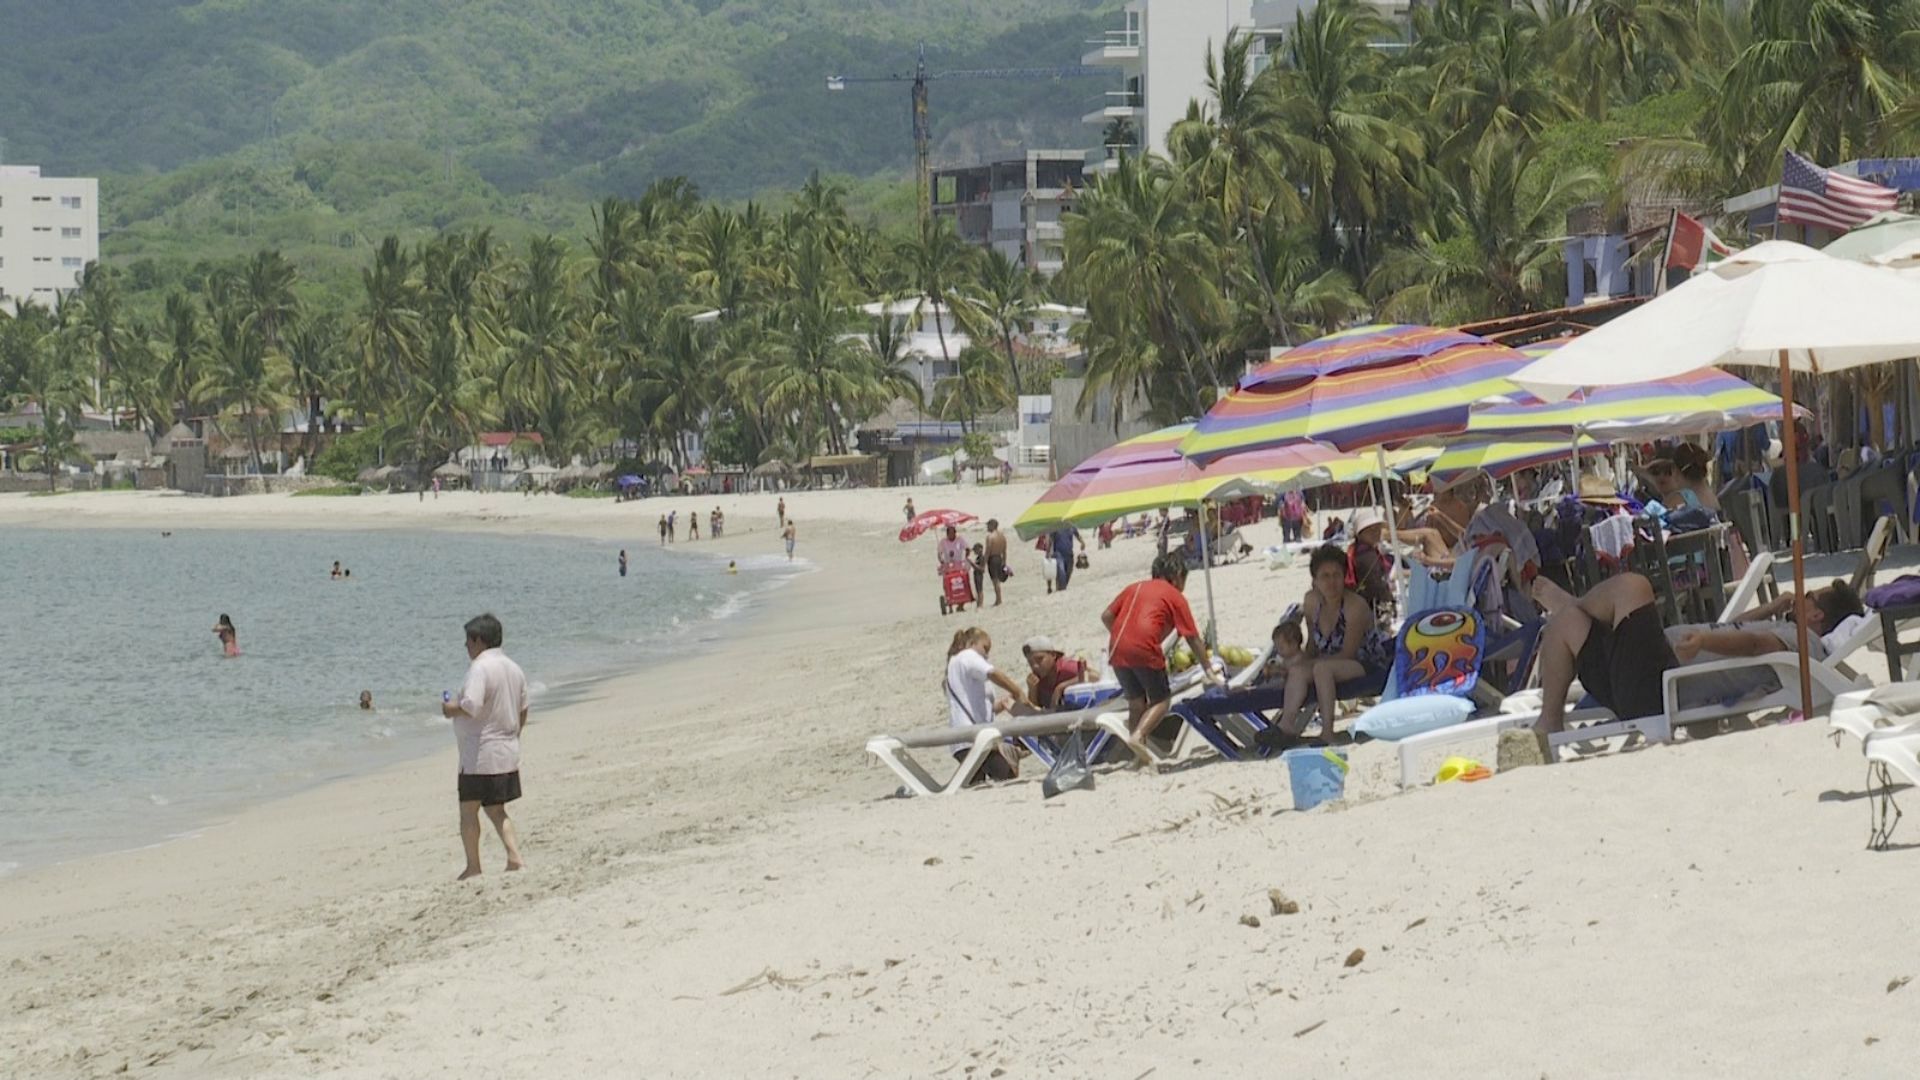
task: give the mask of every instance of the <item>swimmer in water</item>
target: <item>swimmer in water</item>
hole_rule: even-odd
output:
[[[737,563],[734,561],[729,561],[728,572],[730,574],[737,574]]]
[[[626,577],[628,573],[628,557],[625,549],[620,549],[618,559],[618,573],[620,577]]]
[[[223,645],[224,656],[231,658],[240,656],[240,652],[237,642],[237,632],[228,615],[222,613],[219,618],[213,631],[219,638]]]
[[[343,574],[342,568],[339,561],[335,560],[332,565],[331,574],[331,578],[335,580],[342,578]]]
[[[360,692],[359,701],[359,708],[363,711],[372,711],[374,706],[372,696],[370,690],[364,690]]]

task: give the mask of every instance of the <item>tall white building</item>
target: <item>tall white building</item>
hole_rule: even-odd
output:
[[[0,306],[12,311],[24,302],[50,309],[56,307],[66,293],[76,288],[85,265],[99,258],[99,206],[97,178],[44,178],[38,166],[0,166]]]
[[[1253,38],[1251,61],[1254,74],[1263,69],[1294,27],[1298,14],[1313,7],[1313,0],[1133,0],[1123,8],[1123,26],[1109,31],[1082,58],[1083,65],[1117,67],[1125,77],[1125,88],[1108,93],[1103,107],[1082,118],[1103,133],[1103,147],[1088,155],[1087,173],[1113,172],[1122,153],[1136,150],[1165,155],[1168,130],[1186,115],[1190,101],[1208,102],[1205,62],[1236,30]],[[1374,0],[1373,6],[1395,23],[1404,23],[1409,10],[1408,0]],[[1134,135],[1131,143],[1104,144],[1105,134],[1116,121],[1124,121]]]

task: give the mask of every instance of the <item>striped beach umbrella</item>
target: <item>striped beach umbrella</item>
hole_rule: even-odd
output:
[[[1520,392],[1508,377],[1530,361],[1519,351],[1458,331],[1423,326],[1379,325],[1352,329],[1317,339],[1255,369],[1201,418],[1181,444],[1181,452],[1203,463],[1230,454],[1306,440],[1326,443],[1344,451],[1383,446],[1391,447],[1464,432],[1474,403]]]
[[[1779,397],[1719,368],[1707,367],[1646,383],[1588,388],[1558,402],[1546,402],[1524,391],[1504,396],[1497,402],[1474,409],[1466,435],[1476,443],[1490,439],[1590,436],[1601,442],[1635,441],[1706,433],[1779,420],[1781,404]],[[1572,339],[1558,339],[1525,347],[1520,351],[1532,360],[1547,356]]]
[[[1179,455],[1176,446],[1192,425],[1178,425],[1119,443],[1082,463],[1053,486],[1013,524],[1018,535],[1029,540],[1061,524],[1087,526],[1165,507],[1192,507],[1206,501],[1356,479],[1372,466],[1315,443],[1298,443],[1219,458],[1204,467]]]

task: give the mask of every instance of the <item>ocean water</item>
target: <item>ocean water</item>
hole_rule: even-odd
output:
[[[639,538],[628,542],[629,576],[616,574],[617,542],[396,531],[363,532],[58,530],[9,528],[0,530],[0,737],[7,780],[0,786],[0,873],[80,855],[147,845],[192,832],[235,808],[412,757],[440,753],[454,771],[451,728],[439,714],[441,691],[459,687],[466,667],[462,625],[485,610],[502,618],[506,651],[527,671],[535,711],[555,706],[590,682],[713,642],[794,571],[783,559],[742,559],[738,574],[727,574],[724,543],[695,556],[667,555]],[[226,659],[211,628],[223,612],[236,624],[242,656]],[[348,582],[329,579],[335,559],[353,572]],[[357,707],[362,689],[373,692],[374,712]]]

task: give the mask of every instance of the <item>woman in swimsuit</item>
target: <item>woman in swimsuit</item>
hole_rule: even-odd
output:
[[[1331,735],[1339,684],[1364,679],[1383,679],[1392,662],[1392,640],[1376,626],[1371,605],[1358,593],[1346,587],[1346,553],[1329,544],[1316,550],[1310,560],[1313,584],[1300,607],[1307,629],[1307,649],[1289,669],[1279,729],[1288,737],[1298,739],[1305,727],[1304,707],[1310,695],[1317,695],[1323,735]]]
[[[237,633],[228,615],[221,614],[213,630],[223,644],[224,655],[230,658],[240,656],[240,651],[237,644]]]

